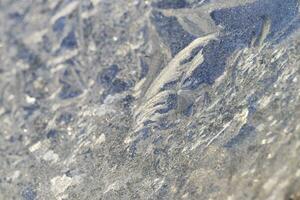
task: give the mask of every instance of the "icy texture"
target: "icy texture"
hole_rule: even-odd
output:
[[[299,0],[33,0],[0,0],[0,200],[16,199],[29,200],[46,199],[71,200],[128,199],[170,199],[205,200],[209,199],[232,200],[248,199],[277,200],[295,200],[300,199],[300,23]]]

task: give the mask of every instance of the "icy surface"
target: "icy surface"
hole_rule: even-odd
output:
[[[0,200],[35,200],[39,199],[76,200],[87,199],[91,200],[136,199],[238,200],[243,199],[300,200],[300,21],[298,0],[0,0]]]

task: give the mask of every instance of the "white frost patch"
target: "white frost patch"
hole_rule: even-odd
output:
[[[65,53],[61,56],[56,57],[48,61],[47,64],[52,66],[53,65],[57,65],[64,62],[65,61],[74,57],[78,55],[79,52],[76,48],[75,50],[69,51]]]
[[[142,91],[142,89],[141,91],[142,87],[144,84],[146,80],[146,78],[144,78],[138,82],[135,86],[133,91],[134,91],[133,97],[134,96],[135,97],[139,97]]]
[[[298,82],[298,78],[296,77],[294,77],[293,82],[296,83]]]
[[[268,121],[272,121],[274,117],[271,115],[267,118]]]
[[[183,194],[181,198],[183,199],[187,199],[189,195],[189,193],[185,193],[184,196]]]
[[[41,142],[40,141],[30,147],[29,150],[31,152],[33,152],[37,150],[41,147]]]
[[[6,178],[10,181],[14,181],[13,182],[17,180],[18,180],[19,176],[20,178],[21,173],[18,169],[17,171],[12,172],[12,174],[11,174]]]
[[[215,84],[216,86],[214,87],[218,87],[221,83],[222,85],[224,81],[227,76],[227,69],[224,73],[215,80]]]
[[[109,95],[105,98],[104,103],[105,104],[113,104],[116,100],[120,99],[125,95],[119,94],[115,94],[117,95]]]
[[[43,157],[43,158],[45,161],[49,161],[54,163],[58,161],[59,159],[59,155],[53,152],[55,151],[51,150],[47,152],[46,152]]]
[[[101,143],[105,142],[106,138],[105,139],[105,134],[101,134],[96,141],[96,144],[101,144]]]
[[[157,178],[153,181],[154,187],[155,192],[157,192],[163,185],[165,181],[165,179]]]
[[[0,116],[6,112],[6,111],[2,106],[0,109]]]
[[[89,50],[93,52],[97,51],[97,48],[95,43],[94,42],[90,42],[88,48]]]
[[[247,109],[243,109],[243,110],[242,112],[237,114],[234,116],[234,120],[238,121],[243,123],[243,124],[247,122],[247,119],[249,114],[249,110]]]
[[[30,45],[31,44],[38,43],[43,41],[43,37],[48,31],[49,30],[45,29],[34,33],[28,37],[27,36],[26,40],[24,40],[26,44]]]
[[[268,154],[267,158],[270,159],[272,159],[273,155],[272,157],[272,154]]]
[[[55,73],[64,69],[66,66],[62,64],[58,64],[58,65],[52,67],[50,70],[51,73]]]
[[[93,9],[92,11],[88,11],[81,13],[81,18],[83,19],[87,19],[97,14],[97,9]]]
[[[108,106],[104,104],[105,105],[102,105],[98,107],[94,107],[88,108],[83,112],[83,116],[90,116],[88,117],[96,116],[100,117],[103,116],[108,113],[114,113],[115,111]]]
[[[229,196],[228,195],[227,200],[234,200],[234,196],[230,195],[232,196]]]
[[[30,104],[34,104],[36,100],[34,97],[30,97],[29,95],[26,95],[26,102]]]
[[[266,107],[271,101],[272,100],[272,96],[265,96],[259,101],[258,105],[259,103],[259,108],[261,109]]]
[[[60,1],[61,0],[51,0],[48,5],[49,5],[50,9],[54,9],[58,4]]]
[[[270,179],[263,185],[263,188],[267,191],[271,190],[275,185],[276,187],[277,182],[278,184],[278,179],[279,178],[275,177]]]
[[[124,141],[125,144],[129,144],[132,140],[130,137],[126,137]]]
[[[226,123],[221,131],[220,131],[207,143],[206,147],[210,146],[214,140],[218,138],[230,125],[231,124],[231,120],[230,122]]]
[[[103,0],[91,0],[91,1],[93,5],[94,6],[95,6],[101,2]]]
[[[87,106],[82,109],[84,110],[82,114],[84,117],[87,116],[91,117],[94,116],[101,117],[109,113],[114,113],[117,111],[113,109],[113,103],[125,96],[121,94],[116,94],[118,95],[108,95],[104,101],[104,102],[105,103],[100,106]]]
[[[263,145],[267,144],[271,144],[275,139],[275,137],[271,137],[273,138],[263,139],[261,143]]]
[[[112,190],[118,190],[120,187],[119,182],[117,181],[109,185],[105,191],[104,190],[104,194]]]
[[[52,17],[51,22],[52,24],[56,22],[55,21],[61,17],[66,16],[70,14],[78,7],[79,3],[80,2],[76,1],[70,3],[66,6],[60,11]]]
[[[68,177],[65,175],[61,176],[57,176],[51,179],[51,191],[54,193],[55,197],[59,200],[61,200],[67,195],[63,194],[67,188],[73,185],[75,185],[79,183],[80,181],[80,177],[78,176],[73,177],[75,178]]]
[[[202,137],[200,137],[200,140],[199,138],[193,146],[192,144],[192,148],[191,146],[190,150],[194,150],[195,149],[202,144],[203,144],[204,141]],[[200,136],[204,134],[203,133],[204,129],[197,130],[199,131],[199,134]],[[182,151],[183,152],[187,151],[188,149],[187,145]]]
[[[107,113],[114,113],[115,111],[111,109],[106,109],[106,106],[104,105],[102,105],[98,108],[100,109],[95,110],[95,115],[98,116],[102,116],[106,114]]]
[[[58,176],[53,178],[52,180],[51,178],[51,190],[54,194],[56,197],[60,197],[65,190],[70,186],[72,185],[72,179],[71,177],[67,177],[66,175],[61,176],[63,177]]]
[[[277,124],[277,120],[274,120],[270,125],[271,127]]]

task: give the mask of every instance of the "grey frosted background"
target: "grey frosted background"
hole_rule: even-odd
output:
[[[0,0],[0,200],[131,200],[135,199],[164,200],[245,200],[255,199],[270,200],[300,200],[300,33],[299,0]]]

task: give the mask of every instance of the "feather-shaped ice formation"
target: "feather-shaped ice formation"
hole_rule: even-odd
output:
[[[172,109],[169,105],[169,100],[171,95],[177,98],[184,94],[183,99],[187,99],[186,93],[182,89],[182,85],[184,80],[189,77],[192,73],[204,60],[201,47],[204,47],[210,41],[216,39],[216,34],[209,34],[209,35],[197,38],[186,47],[177,54],[152,82],[149,87],[144,96],[141,100],[139,104],[134,111],[135,124],[134,131],[138,131],[139,129],[143,128],[145,123],[150,122],[154,123],[156,122],[166,115],[167,112]],[[141,83],[138,83],[135,92],[137,96],[140,92],[141,86],[145,80],[141,79]],[[199,50],[198,52],[194,53],[195,49]]]

